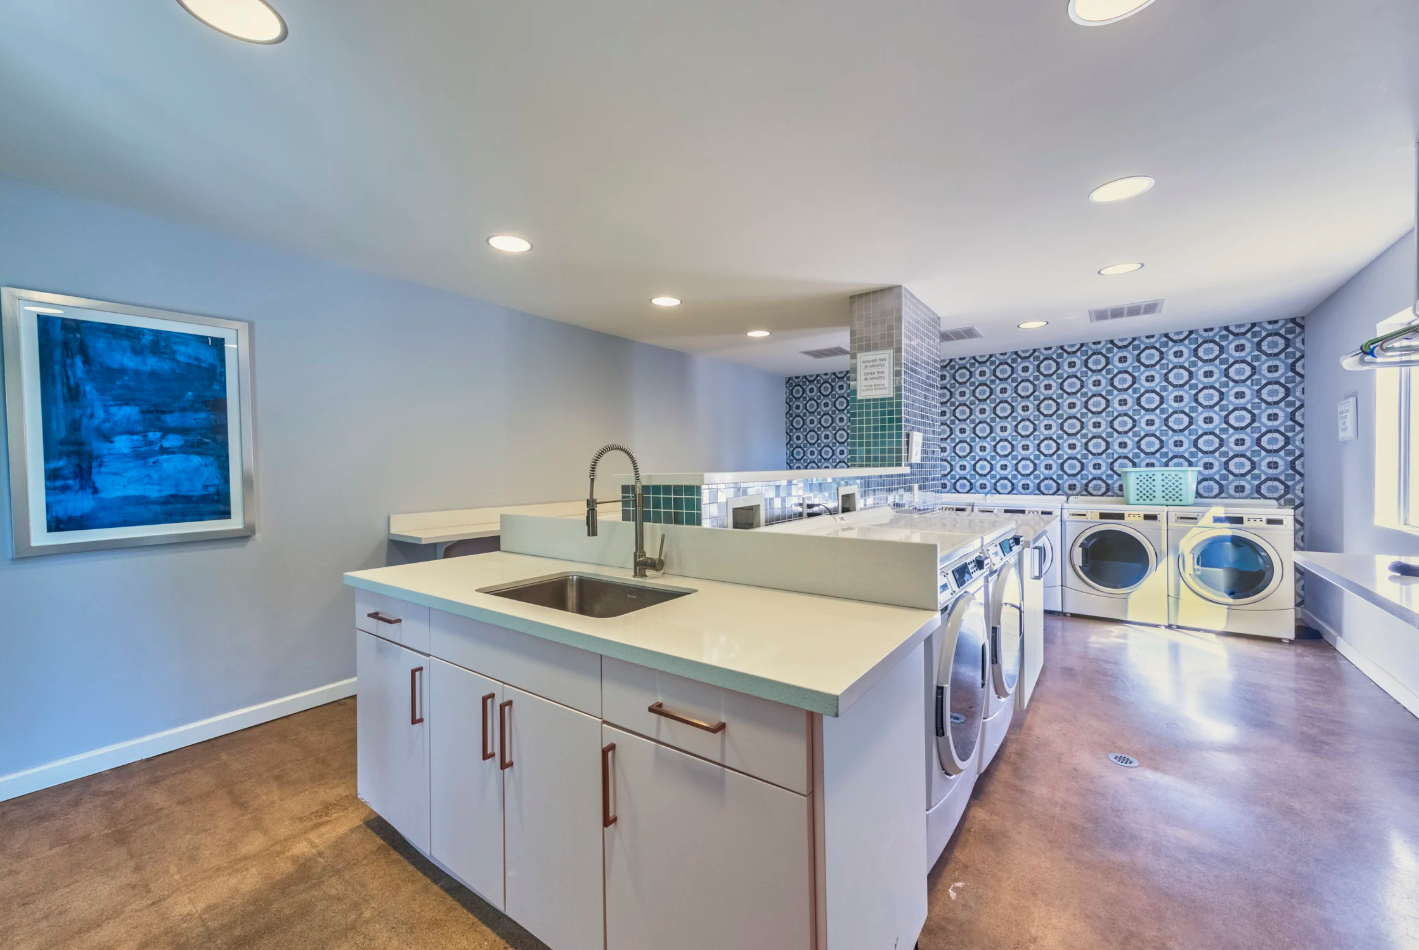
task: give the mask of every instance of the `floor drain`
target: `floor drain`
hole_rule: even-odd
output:
[[[1115,764],[1127,768],[1137,768],[1139,764],[1138,760],[1128,755],[1120,753],[1112,753],[1107,757]]]
[[[950,713],[950,721],[954,724],[960,724],[965,722],[965,716],[958,713]]]

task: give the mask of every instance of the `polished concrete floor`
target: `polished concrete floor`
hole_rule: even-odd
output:
[[[1414,950],[1419,947],[1419,722],[1320,639],[1284,643],[1052,617],[1047,628],[1048,667],[1029,711],[984,777],[955,839],[930,877],[930,916],[920,946],[988,950],[1134,948],[1153,950]],[[1142,766],[1126,770],[1107,760],[1114,751],[1133,755]]]
[[[927,950],[1087,950],[1419,948],[1419,722],[1322,642],[1274,643],[1053,618],[1047,629],[1049,665],[1034,702],[983,781],[958,834],[930,879],[930,917],[920,945]],[[541,948],[540,944],[414,853],[354,797],[354,705],[348,700],[0,805],[0,945],[9,950],[36,948],[267,948]],[[1106,760],[1111,751],[1141,759],[1142,767],[1125,771]]]

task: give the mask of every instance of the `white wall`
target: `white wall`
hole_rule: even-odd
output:
[[[399,512],[571,499],[584,495],[587,462],[607,440],[628,443],[649,471],[778,469],[784,466],[784,379],[739,366],[686,355],[526,315],[472,299],[392,280],[0,179],[0,284],[253,322],[260,521],[256,538],[16,560],[0,555],[0,776],[354,676],[351,593],[339,582],[341,573],[386,562],[386,516]],[[0,497],[0,536],[11,534],[8,487]],[[606,471],[627,470],[615,455]],[[0,471],[9,472],[0,441]]]
[[[1306,321],[1306,470],[1307,492],[1306,546],[1309,550],[1374,554],[1419,554],[1419,536],[1376,524],[1375,460],[1376,456],[1375,391],[1378,371],[1343,371],[1338,360],[1375,334],[1375,325],[1414,304],[1416,258],[1413,232],[1398,241],[1316,308]],[[1313,578],[1306,581],[1306,608],[1333,634],[1345,635],[1346,618],[1354,616],[1354,605],[1347,609],[1345,601],[1356,599],[1331,585]],[[1337,403],[1349,395],[1357,395],[1359,423],[1358,439],[1340,443],[1337,428]],[[1386,615],[1383,623],[1402,628],[1394,633],[1409,640],[1416,632]]]

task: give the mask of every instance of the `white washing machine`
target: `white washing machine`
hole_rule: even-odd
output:
[[[980,540],[976,538],[958,548],[941,572],[942,625],[929,638],[924,667],[927,700],[925,738],[927,765],[926,811],[928,871],[936,864],[964,814],[979,773],[982,730],[987,699],[989,631],[985,560],[980,554]]]
[[[985,715],[982,735],[980,768],[982,772],[990,765],[1006,738],[1017,705],[1015,693],[1021,672],[1024,647],[1024,584],[1021,572],[1021,555],[1027,548],[1011,526],[1006,533],[981,539],[989,567],[986,589],[989,600],[990,650]]]
[[[1227,501],[1215,506],[1169,510],[1169,622],[1177,626],[1290,640],[1294,635],[1295,620],[1294,555],[1294,514],[1291,510],[1247,501]]]
[[[1034,571],[1041,575],[1044,583],[1044,610],[1054,612],[1062,611],[1063,560],[1063,509],[1068,500],[1064,495],[988,495],[984,502],[976,504],[976,513],[991,514],[1004,518],[1033,517],[1055,517],[1055,522],[1038,541],[1040,562],[1021,568]]]
[[[1062,590],[1062,606],[1065,613],[1162,626],[1168,624],[1167,507],[1129,506],[1121,498],[1071,498],[1064,510],[1064,548],[1066,560]]]

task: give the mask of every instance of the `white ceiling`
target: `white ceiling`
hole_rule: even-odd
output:
[[[718,0],[486,1],[468,0],[273,0],[291,29],[281,46],[243,45],[202,27],[173,0],[0,0],[0,174],[68,190],[637,339],[790,373],[845,367],[796,355],[800,349],[846,343],[847,295],[901,282],[941,314],[944,326],[978,325],[986,339],[942,347],[952,355],[1303,314],[1412,226],[1419,68],[1419,3],[1406,0],[1161,0],[1121,24],[1086,29],[1069,21],[1065,0]],[[1154,191],[1121,205],[1091,205],[1085,195],[1098,183],[1133,173],[1157,177]],[[1164,316],[1090,327],[1087,307],[1166,297]],[[493,232],[521,233],[536,247],[519,258],[493,252],[483,242]],[[1125,277],[1097,277],[1101,265],[1143,260],[1147,269]],[[656,293],[685,298],[674,311],[648,305]],[[1016,330],[1028,318],[1052,321],[1045,331]],[[765,342],[743,336],[757,326],[775,331]]]

